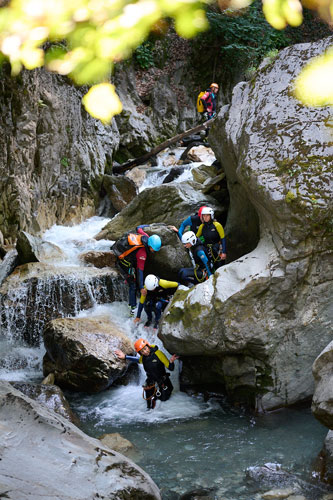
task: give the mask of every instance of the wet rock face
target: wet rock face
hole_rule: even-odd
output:
[[[83,309],[89,309],[96,303],[107,303],[116,300],[127,300],[127,291],[123,279],[116,270],[107,268],[101,269],[90,267],[58,267],[42,263],[31,263],[17,267],[13,273],[4,281],[0,289],[0,322],[3,333],[12,336],[14,331],[17,338],[23,338],[31,345],[39,344],[43,328],[46,322],[56,318],[76,314]]]
[[[97,235],[96,239],[108,239],[115,240],[122,236],[126,230],[131,230],[141,224],[163,223],[174,225],[178,227],[186,218],[193,214],[203,205],[211,206],[219,214],[221,210],[215,199],[208,195],[203,194],[200,190],[201,185],[196,183],[181,183],[174,185],[162,184],[162,185],[144,190],[115,218],[107,224],[103,230]]]
[[[332,339],[333,267],[333,234],[331,225],[333,218],[333,175],[331,167],[333,148],[330,130],[326,126],[331,111],[327,108],[319,109],[302,107],[291,95],[291,83],[301,66],[309,57],[321,53],[333,42],[329,39],[313,44],[298,45],[283,50],[272,64],[261,68],[253,81],[239,84],[235,89],[231,106],[222,109],[210,133],[210,142],[226,173],[230,198],[230,205],[226,228],[229,238],[227,253],[241,251],[235,240],[249,242],[260,221],[260,241],[254,250],[217,271],[214,278],[189,291],[177,291],[173,302],[165,315],[160,331],[160,335],[169,351],[189,356],[213,356],[220,359],[220,381],[231,395],[237,392],[247,391],[257,409],[269,409],[311,399],[315,387],[311,370],[314,360]],[[214,373],[219,373],[214,363]]]
[[[99,191],[99,177],[104,174],[105,166],[111,160],[107,155],[117,146],[119,135],[116,126],[106,127],[88,115],[82,107],[81,100],[84,90],[75,87],[66,79],[42,70],[24,71],[17,77],[13,79],[9,76],[9,70],[4,67],[0,84],[0,130],[0,185],[2,213],[0,215],[0,227],[5,237],[14,237],[20,229],[35,234],[49,227],[56,222],[61,223],[78,222],[84,217],[94,215]]]
[[[320,354],[315,361],[313,365],[313,374],[315,382],[315,390],[312,402],[312,411],[316,418],[324,425],[333,431],[333,340]]]
[[[148,475],[132,461],[102,444],[99,440],[89,437],[64,418],[34,401],[13,388],[9,383],[0,382],[0,419],[1,425],[0,448],[0,495],[11,500],[35,498],[47,498],[75,500],[86,498],[130,499],[161,500],[158,488]],[[19,448],[12,444],[19,443]]]
[[[52,372],[55,376],[55,383],[61,387],[76,391],[81,391],[90,393],[101,392],[126,373],[127,364],[117,358],[113,351],[118,348],[122,350],[127,354],[134,355],[131,342],[118,326],[105,319],[69,318],[52,320],[43,331],[44,344],[47,352],[44,359],[43,368],[45,377]]]
[[[49,409],[54,411],[76,425],[79,425],[79,418],[74,414],[61,389],[55,385],[35,384],[23,382],[13,382],[12,384],[14,388],[20,391],[30,398],[35,400],[42,405],[46,406]]]

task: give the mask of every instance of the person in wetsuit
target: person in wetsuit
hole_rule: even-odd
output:
[[[211,263],[206,250],[202,244],[197,238],[193,231],[188,231],[182,235],[182,242],[184,246],[188,251],[193,267],[189,268],[181,268],[178,273],[180,282],[186,286],[193,285],[200,283],[209,278],[212,274]]]
[[[217,94],[219,90],[219,87],[217,83],[212,83],[203,96],[201,96],[201,100],[204,106],[205,110],[204,114],[204,119],[208,120],[209,119],[214,118],[216,115],[216,108]]]
[[[148,292],[144,287],[144,270],[147,257],[150,254],[159,251],[161,247],[161,240],[159,236],[155,234],[151,236],[144,232],[143,226],[138,226],[136,229],[137,234],[131,233],[125,235],[114,243],[112,249],[117,257],[117,261],[118,267],[125,278],[129,286],[129,299],[130,315],[134,316],[136,305],[136,293],[138,288],[143,295]]]
[[[221,224],[214,220],[214,213],[213,209],[209,207],[205,207],[202,211],[201,215],[203,222],[198,229],[196,235],[199,239],[203,237],[203,243],[212,262],[215,270],[224,265],[226,257],[226,244],[224,230]]]
[[[184,233],[184,232],[187,227],[190,228],[187,230],[195,232],[196,233],[199,227],[202,223],[201,214],[202,211],[205,206],[201,206],[196,214],[190,216],[183,221],[178,229],[174,226],[170,226],[170,230],[171,229],[177,233],[181,240]]]
[[[179,282],[170,281],[159,278],[153,274],[149,274],[145,279],[145,283],[144,287],[147,291],[146,295],[141,294],[141,295],[136,317],[133,322],[137,323],[140,321],[142,310],[144,309],[147,315],[147,320],[144,326],[149,327],[152,322],[152,313],[154,312],[155,317],[154,324],[154,329],[158,329],[158,324],[162,313],[168,304],[172,295],[173,295],[179,286]]]
[[[174,369],[174,361],[179,357],[173,353],[169,361],[162,351],[159,350],[158,346],[149,344],[147,340],[140,338],[134,344],[134,348],[140,357],[126,355],[123,351],[117,349],[114,351],[118,358],[137,363],[142,363],[147,376],[146,380],[143,386],[148,409],[153,409],[156,404],[156,400],[166,401],[170,398],[173,388],[173,386],[170,380],[170,374],[166,372],[166,368],[172,372]]]

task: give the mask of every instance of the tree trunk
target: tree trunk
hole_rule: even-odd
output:
[[[173,137],[165,141],[158,146],[157,146],[144,155],[136,159],[128,161],[121,165],[113,167],[112,172],[116,174],[122,173],[136,166],[144,163],[150,158],[166,148],[172,144],[177,142],[188,136],[200,131],[206,129],[211,126],[215,119],[211,119],[195,127]]]

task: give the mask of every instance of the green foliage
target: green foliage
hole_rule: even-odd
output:
[[[208,12],[207,16],[210,26],[210,32],[205,35],[208,43],[219,44],[223,63],[234,65],[252,66],[256,67],[265,56],[288,45],[290,40],[283,31],[279,31],[271,27],[264,18],[259,0],[255,0],[243,15],[232,16],[224,13]]]
[[[60,162],[62,166],[67,167],[69,167],[70,166],[69,161],[70,160],[66,157],[63,157]]]
[[[146,41],[138,47],[137,48],[134,53],[135,59],[138,65],[143,69],[147,69],[153,66],[154,66],[154,48],[153,44],[149,41]]]

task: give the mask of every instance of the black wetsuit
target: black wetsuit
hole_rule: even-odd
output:
[[[135,362],[143,364],[147,377],[144,386],[148,408],[155,408],[156,399],[160,399],[161,401],[165,401],[169,399],[173,390],[173,386],[170,380],[169,373],[167,373],[165,367],[172,371],[174,370],[174,363],[170,363],[161,350],[155,345],[151,345],[149,348],[151,353],[147,356],[140,356],[140,358],[126,355],[126,359]],[[158,389],[156,391],[156,384],[158,385]]]

